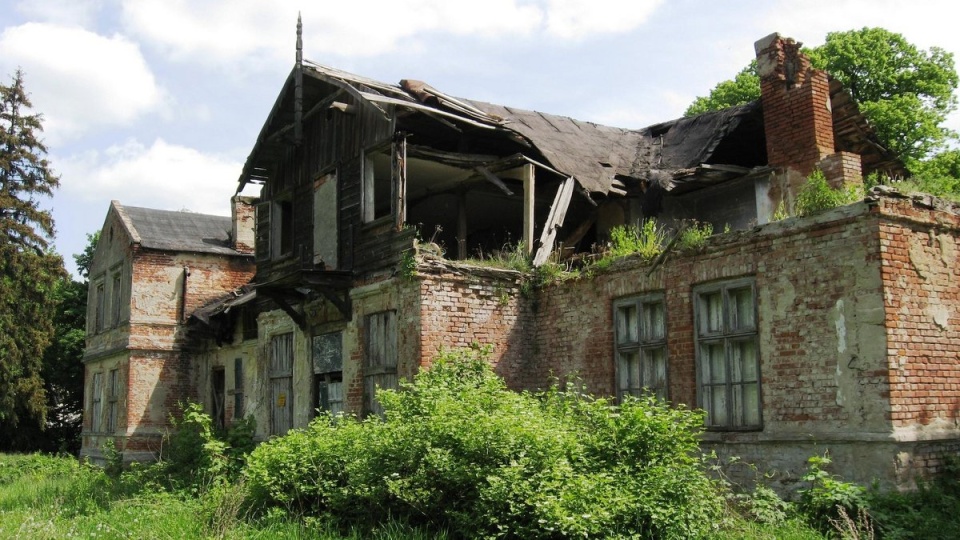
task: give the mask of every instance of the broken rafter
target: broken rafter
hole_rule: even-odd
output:
[[[575,181],[572,176],[566,179],[560,187],[556,195],[540,239],[540,246],[533,260],[533,265],[536,267],[541,266],[549,257],[553,249],[558,229],[562,226],[574,189]]]
[[[474,169],[481,174],[485,179],[499,188],[508,196],[513,196],[514,194],[502,180],[491,172],[484,166],[479,166]]]

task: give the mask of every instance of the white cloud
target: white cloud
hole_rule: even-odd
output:
[[[20,26],[6,28],[0,36],[0,68],[11,73],[18,65],[25,71],[25,86],[30,93],[35,110],[43,114],[48,142],[54,144],[81,135],[101,126],[126,125],[148,112],[155,110],[163,103],[164,95],[136,44],[121,36],[105,37],[80,28],[46,23],[27,23]]]
[[[90,27],[94,25],[97,16],[103,4],[103,0],[21,0],[16,5],[16,10],[31,19],[37,19],[46,22],[69,25],[77,25],[85,27]]]
[[[296,0],[265,2],[258,0],[123,0],[123,21],[131,32],[181,60],[207,60],[213,63],[242,60],[246,66],[253,61],[293,60],[293,38],[297,13],[302,10],[305,48],[308,55],[372,56],[399,49],[419,49],[426,35],[472,36],[480,39],[525,38],[541,34],[554,39],[577,39],[628,31],[643,23],[663,0],[375,0],[329,3],[313,8]]]
[[[102,152],[91,151],[62,160],[57,160],[61,181],[60,194],[75,202],[94,203],[94,208],[103,208],[110,199],[119,199],[124,204],[174,210],[186,209],[199,213],[229,215],[229,199],[235,191],[242,163],[226,158],[203,153],[195,149],[168,143],[162,139],[156,139],[149,147],[133,139],[121,145],[114,145]]]
[[[653,14],[662,3],[662,0],[548,0],[545,13],[546,17],[546,28],[549,34],[565,39],[581,39],[597,34],[617,33],[629,31],[641,25]]]

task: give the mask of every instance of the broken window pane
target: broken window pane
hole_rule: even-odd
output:
[[[619,396],[631,395],[640,396],[646,391],[652,392],[662,399],[667,399],[667,372],[665,310],[662,294],[657,293],[618,301],[614,311],[615,319],[617,355],[617,388]]]

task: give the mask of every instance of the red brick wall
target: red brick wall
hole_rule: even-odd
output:
[[[649,265],[629,259],[594,277],[548,287],[538,295],[536,348],[537,371],[540,375],[578,373],[591,391],[609,395],[614,394],[614,352],[612,303],[617,298],[649,292],[664,291],[667,313],[669,392],[674,401],[696,406],[695,339],[693,329],[693,287],[699,284],[754,275],[757,297],[765,433],[801,432],[845,435],[852,426],[869,431],[889,424],[889,413],[883,398],[887,393],[885,349],[883,345],[882,317],[870,315],[883,310],[875,219],[865,215],[865,204],[808,219],[779,222],[749,233],[733,233],[718,237],[704,253],[676,254],[648,276]]]
[[[891,391],[892,419],[895,427],[924,431],[955,430],[960,418],[960,265],[957,256],[960,219],[957,209],[950,213],[937,211],[935,201],[929,198],[915,200],[886,198],[881,200],[882,211],[894,218],[883,222],[880,229],[882,271],[886,296],[886,323],[889,335],[888,348],[891,364]]]
[[[496,371],[506,378],[508,383],[516,387],[526,387],[529,383],[532,352],[529,337],[532,332],[532,319],[528,299],[521,292],[520,274],[515,272],[473,268],[436,262],[431,265],[421,265],[418,270],[420,286],[419,308],[420,312],[420,366],[428,366],[441,348],[467,347],[474,343],[494,345],[490,359]]]

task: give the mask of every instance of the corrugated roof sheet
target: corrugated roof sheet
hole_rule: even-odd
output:
[[[231,246],[230,232],[232,228],[232,222],[230,217],[194,213],[183,211],[171,211],[129,206],[122,206],[143,247],[152,249],[233,255],[239,254]]]

